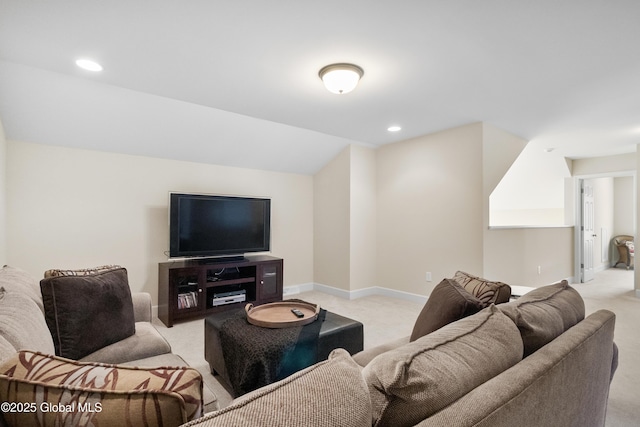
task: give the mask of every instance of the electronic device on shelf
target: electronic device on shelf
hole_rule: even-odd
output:
[[[246,290],[244,289],[233,290],[233,291],[213,293],[212,306],[217,306],[242,302],[246,301]]]

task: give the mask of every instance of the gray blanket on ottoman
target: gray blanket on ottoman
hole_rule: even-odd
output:
[[[284,378],[318,362],[317,345],[319,333],[326,314],[326,310],[321,309],[317,320],[307,325],[276,329],[264,328],[247,323],[245,310],[240,311],[234,316],[223,323],[220,329],[220,337],[226,368],[231,386],[236,397]]]

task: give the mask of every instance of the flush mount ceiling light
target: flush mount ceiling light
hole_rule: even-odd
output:
[[[323,81],[325,86],[330,92],[338,94],[344,94],[352,91],[357,85],[364,73],[363,69],[353,64],[340,63],[324,66],[319,72],[319,76]]]
[[[103,70],[102,66],[96,62],[88,59],[79,59],[75,62],[78,67],[90,71],[98,72]]]
[[[386,129],[390,132],[397,132],[401,130],[401,127],[399,126],[391,126]]]

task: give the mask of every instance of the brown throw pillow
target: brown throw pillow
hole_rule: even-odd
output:
[[[500,305],[499,309],[512,319],[520,331],[524,344],[524,357],[528,356],[560,335],[568,329],[584,319],[585,315],[585,307],[583,299],[575,289],[568,285],[568,281],[564,280],[558,283],[538,288],[507,304]]]
[[[57,355],[71,359],[77,360],[99,349],[135,334],[135,323],[133,306],[126,269],[120,268],[85,276],[60,276],[43,279],[40,283],[45,311],[45,318],[53,339]]]
[[[499,304],[508,302],[511,296],[511,290],[510,286],[502,282],[492,281],[472,275],[462,271],[455,272],[455,274],[453,279],[466,289],[469,292],[482,301],[487,306],[492,303],[495,304]]]
[[[481,301],[472,295],[456,282],[451,279],[444,279],[434,288],[426,303],[418,317],[414,326],[410,339],[410,341],[414,341],[419,338],[428,334],[448,324],[468,316],[476,313],[486,306]]]

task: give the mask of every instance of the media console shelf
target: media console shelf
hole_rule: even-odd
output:
[[[206,259],[159,262],[158,317],[169,328],[177,321],[202,318],[210,314],[251,303],[258,305],[282,300],[283,290],[283,260],[272,256],[258,255],[245,257],[239,260],[226,260]],[[246,296],[244,301],[232,302],[242,298],[239,294]]]

